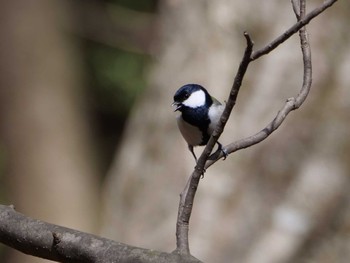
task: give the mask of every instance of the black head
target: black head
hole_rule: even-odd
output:
[[[200,85],[196,84],[187,84],[178,89],[174,96],[174,101],[173,105],[177,107],[176,108],[175,111],[179,110],[181,111],[183,107],[187,107],[194,108],[203,106],[212,103],[211,97],[210,96],[206,89]]]

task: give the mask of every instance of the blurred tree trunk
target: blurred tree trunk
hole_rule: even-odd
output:
[[[233,155],[209,169],[201,183],[194,207],[194,213],[190,223],[190,247],[193,255],[206,262],[304,262],[344,262],[348,255],[349,235],[349,208],[349,165],[348,158],[350,150],[349,97],[349,57],[346,52],[349,45],[347,26],[349,18],[349,3],[341,0],[331,11],[323,14],[309,26],[314,65],[314,82],[312,91],[304,107],[291,115],[280,129],[268,140],[256,146]],[[175,116],[170,106],[174,92],[184,83],[199,83],[208,88],[211,94],[224,102],[243,51],[244,40],[242,34],[245,29],[251,33],[257,49],[280,34],[296,21],[289,3],[277,1],[263,4],[259,1],[208,1],[161,1],[160,13],[161,37],[160,48],[148,89],[140,100],[129,120],[122,145],[110,170],[105,186],[105,218],[103,234],[120,241],[139,246],[172,251],[175,247],[175,226],[179,196],[194,165],[194,161],[176,127]],[[286,99],[297,94],[302,82],[302,62],[298,38],[294,37],[271,54],[255,63],[248,71],[233,116],[220,141],[225,144],[256,132],[272,119]],[[323,256],[325,252],[332,260],[327,260]]]
[[[6,179],[8,200],[21,212],[29,216],[57,224],[91,232],[96,231],[97,216],[98,186],[95,167],[92,157],[87,121],[81,110],[82,105],[81,76],[78,53],[72,42],[63,31],[62,26],[70,16],[65,1],[42,1],[3,1],[0,9],[1,45],[0,77],[1,89],[0,94],[1,138],[6,158]],[[39,262],[39,259],[28,257],[11,249],[7,262]]]

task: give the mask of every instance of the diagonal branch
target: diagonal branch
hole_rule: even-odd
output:
[[[283,122],[290,112],[299,108],[303,103],[307,97],[311,87],[312,77],[311,52],[308,41],[307,33],[304,27],[296,27],[296,25],[308,24],[304,21],[308,21],[328,8],[338,0],[330,0],[332,1],[327,1],[321,6],[313,10],[309,14],[305,15],[305,4],[300,4],[301,13],[296,13],[296,15],[298,22],[290,28],[299,28],[299,34],[303,58],[303,65],[304,69],[303,78],[303,83],[298,95],[296,97],[288,98],[282,108],[278,112],[273,120],[265,127],[260,131],[253,135],[236,141],[224,147],[225,151],[230,154],[242,149],[250,147],[264,140],[274,132]],[[273,45],[275,49],[280,44],[288,39],[291,35],[285,33],[277,38],[265,47],[253,53],[251,59],[252,61],[268,53],[274,49],[270,49]],[[204,168],[208,168],[220,159],[224,157],[222,153],[220,153],[213,159],[208,160]],[[299,3],[293,4],[293,8],[294,12],[299,9],[298,4]],[[285,31],[288,32],[292,29]],[[271,44],[279,42],[277,44]]]
[[[248,67],[249,63],[272,51],[294,34],[299,31],[304,67],[304,72],[302,88],[297,96],[292,98],[287,99],[285,104],[275,117],[264,129],[252,136],[239,140],[224,147],[224,150],[229,154],[244,148],[257,144],[265,139],[280,126],[290,112],[300,107],[306,99],[311,87],[312,77],[311,52],[304,26],[310,22],[315,17],[334,4],[338,0],[333,0],[325,1],[323,5],[313,10],[309,14],[305,15],[305,2],[301,0],[300,7],[300,12],[298,12],[299,6],[293,1],[293,9],[297,17],[298,22],[285,32],[270,43],[265,47],[253,53],[253,43],[248,34],[244,34],[247,41],[247,45],[245,53],[235,78],[225,109],[215,130],[199,159],[197,164],[183,191],[180,196],[180,200],[177,220],[176,231],[177,249],[173,252],[183,254],[190,254],[188,238],[189,224],[194,199],[199,183],[200,176],[204,173],[205,169],[209,167],[224,156],[222,152],[213,158],[209,159],[208,158],[214,146],[224,129],[237,98],[244,75]]]
[[[327,0],[329,1],[324,1],[324,3],[323,4],[306,15],[291,27],[282,34],[268,44],[263,48],[257,51],[253,52],[252,57],[251,55],[251,60],[255,60],[269,53],[280,45],[297,32],[314,18],[333,5],[338,0]]]
[[[188,238],[189,222],[192,211],[192,206],[201,175],[203,175],[205,165],[212,150],[219,137],[223,131],[236,101],[242,82],[244,76],[250,62],[250,57],[253,50],[253,43],[248,33],[245,32],[244,35],[246,39],[247,45],[243,58],[236,74],[230,94],[223,113],[220,119],[220,121],[201,155],[193,172],[185,188],[181,194],[180,199],[176,231],[177,247],[175,252],[182,254],[189,254],[189,245]]]

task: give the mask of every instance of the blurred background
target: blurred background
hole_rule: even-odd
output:
[[[99,235],[132,245],[171,252],[175,247],[175,228],[179,196],[194,166],[193,159],[176,127],[175,114],[170,106],[174,92],[185,83],[200,83],[221,101],[225,101],[245,47],[243,31],[248,31],[255,42],[255,49],[262,47],[285,30],[296,21],[289,1],[262,1],[158,0],[84,0],[2,1],[0,18],[0,204],[14,204],[18,211],[34,218]],[[193,255],[206,262],[278,263],[283,262],[347,262],[350,257],[350,186],[349,182],[350,160],[350,70],[349,35],[350,1],[340,1],[308,25],[313,58],[313,87],[305,104],[290,116],[272,136],[260,144],[229,156],[225,162],[220,161],[208,170],[199,187],[190,224],[190,247]],[[220,140],[223,144],[254,134],[272,120],[287,98],[297,94],[302,84],[302,61],[298,36],[296,35],[272,53],[250,65],[229,124]],[[0,262],[48,262],[0,246]],[[320,5],[323,1],[307,1],[308,10]]]

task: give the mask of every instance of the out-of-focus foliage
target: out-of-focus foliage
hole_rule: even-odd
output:
[[[114,152],[116,144],[121,134],[124,124],[136,98],[144,89],[146,85],[145,80],[145,70],[150,60],[147,55],[133,53],[114,48],[109,47],[94,43],[88,43],[87,62],[90,73],[88,77],[88,87],[89,91],[88,102],[89,110],[93,120],[94,131],[96,132],[96,138],[100,140],[99,147],[106,166]]]
[[[135,43],[128,43],[128,40],[123,40],[120,46],[113,46],[89,39],[81,39],[85,45],[86,66],[87,74],[88,101],[89,115],[92,116],[92,124],[96,137],[103,170],[107,169],[121,135],[125,122],[137,96],[145,89],[147,68],[151,60],[150,54],[141,51],[133,52],[133,47]],[[106,1],[104,7],[110,16],[111,20],[128,28],[131,32],[139,30],[140,25],[143,21],[137,21],[138,17],[147,16],[151,16],[156,10],[157,0],[137,1],[116,0],[114,1]],[[131,13],[134,17],[129,17]]]
[[[100,47],[100,45],[89,45],[88,63],[91,73],[89,77],[90,81],[88,85],[91,90],[92,96],[88,99],[93,101],[94,109],[98,111],[109,111],[124,118],[132,106],[135,98],[145,87],[144,71],[150,58],[146,56],[127,52],[120,50],[107,47]]]
[[[132,9],[139,11],[146,12],[154,12],[157,6],[157,0],[146,0],[142,1],[136,0],[107,0],[106,2],[112,3]]]
[[[79,220],[79,226],[90,232],[96,231],[92,226],[99,213],[94,205],[99,202],[97,192],[99,188],[97,176],[103,177],[114,154],[126,120],[138,95],[145,90],[147,67],[151,61],[148,46],[153,39],[151,35],[152,19],[156,14],[157,0],[133,1],[66,0],[48,1],[43,0],[30,3],[23,1],[2,3],[0,37],[2,38],[0,72],[0,120],[0,202],[4,204],[13,204],[22,212],[33,217],[74,228],[73,218]],[[5,257],[0,244],[0,262],[23,262],[20,254],[8,249],[10,255]],[[94,170],[96,162],[98,167],[98,173]],[[62,201],[67,197],[69,202]],[[41,262],[38,258],[33,262]]]

